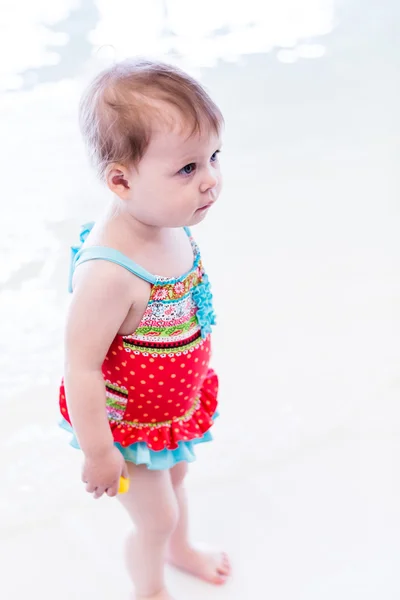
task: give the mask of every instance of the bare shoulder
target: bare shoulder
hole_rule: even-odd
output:
[[[132,283],[132,278],[127,270],[112,262],[100,259],[94,259],[83,263],[77,266],[73,275],[72,286],[74,294],[83,288],[87,293],[92,287],[96,292],[100,291],[105,295],[113,295],[114,291],[120,294],[128,293]]]
[[[112,342],[117,334],[133,333],[139,324],[147,305],[150,294],[150,285],[132,274],[122,267],[113,263],[102,260],[91,260],[77,267],[74,275],[72,300],[68,314],[66,326],[66,350],[67,360],[71,363],[97,367],[101,365]]]
[[[97,259],[85,262],[78,266],[75,271],[73,278],[73,296],[86,296],[90,298],[90,301],[96,305],[101,304],[106,305],[110,310],[115,304],[120,307],[124,307],[129,310],[133,307],[140,309],[144,301],[147,305],[150,293],[150,285],[123,267],[110,261]]]

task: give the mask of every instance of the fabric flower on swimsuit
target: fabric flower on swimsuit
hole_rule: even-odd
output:
[[[75,246],[71,246],[71,259],[70,263],[69,284],[69,292],[72,293],[72,280],[75,264],[75,259],[78,253],[81,249],[83,245],[90,233],[95,223],[91,222],[84,225],[82,225],[79,237],[80,239],[80,244]]]
[[[192,290],[192,297],[198,308],[197,315],[197,319],[201,328],[201,335],[204,340],[211,332],[211,326],[216,324],[215,314],[213,309],[212,298],[213,299],[207,274],[203,274],[201,282]]]
[[[79,236],[80,240],[80,244],[76,246],[72,246],[71,248],[72,258],[74,258],[79,251],[89,235],[94,225],[94,223],[87,223],[81,227],[80,235]]]

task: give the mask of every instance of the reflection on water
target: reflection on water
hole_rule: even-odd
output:
[[[190,13],[186,0],[171,0],[157,3],[159,10],[155,12],[152,3],[134,5],[128,11],[129,1],[123,0],[116,1],[117,10],[106,0],[97,0],[101,16],[98,26],[90,35],[94,44],[100,46],[105,43],[113,45],[119,58],[138,53],[146,53],[171,56],[182,60],[187,67],[213,66],[220,60],[237,61],[241,55],[263,52],[282,47],[295,48],[303,41],[327,34],[333,29],[334,2],[330,0],[305,0],[300,3],[295,0],[284,0],[280,2],[252,0],[244,3],[233,3],[227,0],[219,1],[205,0],[198,5],[194,14]],[[119,14],[127,14],[128,18],[121,23]]]
[[[102,46],[113,46],[116,59],[139,54],[163,57],[183,63],[189,68],[195,68],[215,65],[218,60],[236,61],[243,55],[285,49],[277,55],[285,62],[293,62],[301,57],[313,58],[321,56],[324,47],[309,41],[332,31],[334,20],[334,0],[283,0],[279,2],[252,0],[236,4],[228,0],[202,0],[193,14],[185,0],[154,0],[148,3],[137,0],[60,0],[56,2],[21,0],[9,5],[2,15],[0,53],[8,59],[0,63],[0,90],[29,89],[40,83],[79,75],[86,60]],[[18,21],[17,34],[14,24]]]

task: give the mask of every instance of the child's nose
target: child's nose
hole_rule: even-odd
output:
[[[200,189],[202,193],[206,192],[216,187],[218,182],[218,176],[214,168],[210,166],[210,168],[205,171],[203,178],[203,179],[200,185]]]

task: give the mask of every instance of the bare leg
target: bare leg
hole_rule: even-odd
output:
[[[177,525],[169,540],[169,561],[175,566],[207,581],[216,584],[224,584],[231,571],[229,560],[225,553],[209,553],[201,552],[193,548],[189,540],[188,506],[184,481],[188,468],[186,463],[180,463],[170,470],[172,483],[179,509],[179,517]]]
[[[173,600],[165,589],[164,570],[168,541],[172,532],[176,527],[178,516],[178,506],[171,482],[169,471],[150,471],[144,466],[137,466],[131,463],[127,463],[131,482],[130,489],[126,494],[119,495],[118,499],[125,508],[136,526],[136,532],[129,535],[126,546],[126,559],[128,569],[136,590],[136,600]]]

